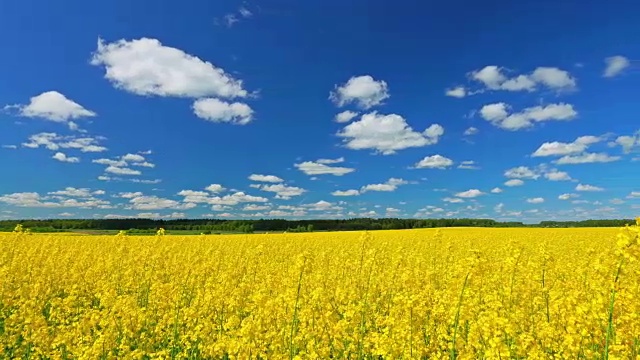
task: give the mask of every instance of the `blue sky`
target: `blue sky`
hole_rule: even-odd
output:
[[[108,218],[126,216],[162,218],[199,217],[234,218],[475,217],[534,222],[539,220],[631,217],[640,213],[640,101],[638,93],[640,86],[640,4],[613,5],[609,2],[503,1],[476,2],[354,1],[115,1],[104,4],[73,0],[60,7],[50,2],[27,0],[0,4],[0,39],[7,50],[0,60],[0,167],[0,218]]]

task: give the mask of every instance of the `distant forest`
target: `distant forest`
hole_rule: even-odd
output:
[[[501,222],[490,219],[472,219],[468,218],[456,219],[436,219],[360,218],[336,220],[294,220],[274,219],[240,220],[188,219],[166,220],[142,219],[133,218],[129,219],[60,219],[38,220],[0,220],[0,231],[12,231],[16,225],[20,224],[34,232],[49,232],[79,230],[126,230],[132,233],[138,232],[142,233],[163,228],[168,231],[174,230],[191,231],[202,233],[231,232],[245,233],[262,232],[279,232],[342,231],[404,229],[447,227],[532,227],[555,228],[582,227],[621,227],[627,224],[632,224],[635,220],[627,219],[569,221],[543,221],[537,224],[524,224],[520,222]]]

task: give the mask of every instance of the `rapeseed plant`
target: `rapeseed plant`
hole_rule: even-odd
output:
[[[394,231],[281,234],[173,236],[160,229],[155,236],[134,236],[121,232],[115,236],[73,236],[69,234],[33,234],[27,237],[23,228],[0,236],[0,358],[15,359],[329,359],[546,359],[550,358],[601,359],[637,358],[640,354],[640,244],[640,218],[636,224],[622,229],[427,229]]]

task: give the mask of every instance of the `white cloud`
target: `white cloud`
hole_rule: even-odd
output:
[[[218,193],[223,191],[227,189],[222,186],[223,185],[217,184],[211,184],[204,189],[206,190],[213,193]]]
[[[251,204],[247,204],[249,205],[245,205],[242,210],[245,211],[260,211],[269,210],[271,207],[268,205],[263,205]]]
[[[387,182],[379,184],[371,184],[363,186],[360,190],[360,194],[368,191],[389,192],[395,191],[399,187],[397,186],[408,184],[406,180],[399,178],[390,178]]]
[[[354,118],[360,114],[357,112],[346,110],[336,115],[334,121],[338,123],[345,123],[349,122]]]
[[[441,169],[445,169],[453,165],[454,162],[450,159],[438,154],[434,155],[425,157],[417,163],[415,164],[415,168],[426,168]]]
[[[501,193],[504,191],[501,189],[502,188],[496,187],[492,189],[491,192],[492,193]]]
[[[410,127],[402,116],[395,114],[383,115],[376,112],[371,112],[362,116],[360,120],[350,123],[337,133],[337,136],[344,138],[344,143],[347,148],[355,150],[372,149],[384,155],[394,154],[396,151],[413,147],[421,147],[438,143],[439,139],[444,133],[444,128],[438,124],[433,124],[421,133],[416,132]]]
[[[457,168],[462,169],[475,170],[480,169],[480,167],[476,165],[475,161],[471,160],[466,160],[468,161],[463,161],[459,164]]]
[[[534,157],[559,156],[577,154],[583,152],[591,145],[602,141],[602,137],[590,136],[582,136],[570,143],[557,142],[557,141],[544,143],[531,155]]]
[[[125,167],[109,166],[105,169],[105,172],[120,175],[141,175],[141,171],[133,169]]]
[[[184,197],[183,202],[188,203],[209,203],[210,198],[209,197],[210,193],[202,191],[186,190],[182,190],[176,194]]]
[[[559,171],[557,170],[553,170],[544,174],[544,177],[551,181],[568,181],[572,180],[572,179],[567,172]]]
[[[477,189],[471,189],[469,190],[455,194],[455,196],[465,198],[474,198],[485,194],[481,191]]]
[[[179,49],[163,45],[156,39],[143,38],[129,41],[123,39],[112,43],[105,43],[102,39],[98,39],[97,49],[92,58],[91,65],[104,66],[106,71],[105,78],[113,83],[115,87],[135,94],[147,96],[153,95],[160,96],[188,97],[195,98],[213,96],[225,98],[248,97],[248,92],[244,90],[242,81],[234,79],[222,69],[187,53]]]
[[[63,190],[60,190],[47,193],[50,195],[62,196],[71,197],[90,198],[94,196],[91,190],[87,188],[82,188],[67,187]]]
[[[121,160],[127,162],[143,162],[146,160],[145,159],[142,155],[129,153],[121,157]]]
[[[527,167],[523,166],[518,166],[520,167],[513,168],[506,170],[504,174],[507,178],[526,179],[537,179],[541,176],[538,174],[533,170]]]
[[[315,203],[309,204],[305,204],[304,207],[311,211],[325,211],[338,210],[342,210],[343,208],[332,203],[322,200]]]
[[[457,198],[446,197],[446,198],[441,199],[445,202],[452,203],[463,203],[464,201],[463,199]]]
[[[488,90],[525,91],[534,91],[541,87],[545,87],[552,90],[561,91],[574,90],[576,87],[576,80],[566,71],[553,67],[537,67],[531,74],[525,75],[518,75],[509,79],[503,71],[503,68],[493,65],[491,65],[479,70],[474,71],[469,74],[470,78],[483,84]]]
[[[132,204],[128,207],[135,210],[149,210],[172,209],[189,209],[195,207],[196,205],[192,203],[188,203],[182,204],[177,201],[169,199],[157,197],[158,196],[139,196],[130,199],[128,203]]]
[[[199,99],[194,102],[192,108],[196,116],[205,120],[213,122],[222,122],[237,125],[245,125],[249,123],[253,120],[253,110],[246,104],[238,102],[230,103],[213,98],[206,98],[204,99]]]
[[[178,219],[185,218],[187,214],[180,212],[174,212],[170,214],[164,215],[159,214],[161,213],[152,213],[146,212],[144,213],[139,213],[135,216],[138,218],[159,219]]]
[[[565,164],[575,164],[598,163],[605,163],[612,162],[620,160],[621,156],[611,156],[605,153],[585,153],[575,156],[569,156],[571,155],[564,156],[553,162],[560,165]]]
[[[36,96],[32,97],[28,105],[9,105],[5,106],[5,111],[14,108],[18,109],[20,116],[32,118],[42,118],[50,121],[73,124],[72,127],[77,126],[69,120],[87,117],[95,117],[96,113],[86,109],[77,103],[67,98],[62,94],[56,91],[48,91]]]
[[[302,188],[284,185],[285,184],[275,184],[271,185],[262,185],[259,190],[276,193],[276,198],[283,199],[289,199],[292,197],[301,195],[308,190]]]
[[[249,195],[242,192],[235,192],[235,193],[223,196],[224,197],[214,197],[209,200],[209,204],[214,205],[228,205],[232,206],[241,203],[264,202],[268,202],[268,199],[263,197]]]
[[[279,183],[285,181],[279,177],[272,175],[252,174],[248,177],[248,179],[253,181],[262,182]]]
[[[81,161],[80,160],[78,157],[69,157],[65,154],[61,152],[57,152],[51,157],[54,159],[63,162],[73,163],[77,163]]]
[[[576,87],[576,80],[566,71],[551,67],[537,67],[530,76],[536,83],[543,85],[550,89],[571,90]]]
[[[36,148],[44,147],[49,150],[56,151],[60,149],[77,149],[84,153],[91,152],[102,152],[108,149],[98,144],[104,137],[93,137],[85,136],[81,137],[71,136],[62,136],[55,133],[40,133],[32,135],[28,138],[29,142],[22,143],[23,147],[31,148],[35,149]]]
[[[506,181],[504,184],[505,186],[510,187],[522,186],[524,183],[525,182],[519,179],[513,179]]]
[[[575,189],[577,191],[594,192],[598,191],[602,191],[604,190],[603,188],[591,185],[583,184],[578,184]]]
[[[502,74],[501,69],[497,66],[491,65],[483,68],[479,70],[474,71],[469,74],[471,79],[481,82],[489,89],[500,89],[500,85],[507,80],[506,76]]]
[[[319,175],[330,174],[336,176],[341,176],[355,171],[355,169],[346,167],[330,166],[326,164],[331,163],[330,159],[320,159],[316,161],[307,161],[300,163],[293,164],[295,167],[304,173],[308,175]],[[326,161],[330,160],[329,162]]]
[[[238,10],[238,11],[242,17],[248,18],[252,16],[253,14],[251,11],[244,7],[240,7]]]
[[[605,59],[606,67],[603,74],[603,77],[613,77],[618,75],[624,71],[624,70],[630,66],[630,61],[626,57],[622,56],[613,56]]]
[[[0,202],[19,207],[48,208],[66,208],[70,207],[77,208],[94,208],[105,209],[114,207],[107,201],[94,197],[89,189],[79,189],[71,187],[67,187],[66,189],[54,192],[50,192],[47,196],[42,196],[35,192],[25,192],[8,194],[0,196]]]
[[[578,197],[580,195],[570,193],[566,193],[558,196],[558,199],[563,200],[568,200],[572,198]]]
[[[103,165],[114,166],[116,167],[127,166],[127,162],[120,160],[115,160],[103,158],[99,158],[101,159],[96,159],[92,160],[92,163],[95,163]]]
[[[17,149],[17,146],[15,145],[2,145],[1,147],[5,149]]]
[[[640,191],[633,191],[626,197],[631,198],[640,198]]]
[[[448,96],[452,97],[461,98],[466,97],[467,93],[466,89],[462,86],[458,86],[453,88],[445,90],[445,95]]]
[[[143,196],[143,193],[141,192],[121,192],[116,196],[122,198],[130,199],[138,197]]]
[[[463,135],[468,136],[474,135],[478,133],[480,131],[477,128],[473,127],[469,127],[464,131]]]
[[[533,204],[539,204],[544,202],[544,198],[540,197],[535,197],[537,198],[531,198],[527,199],[527,202]]]
[[[544,106],[529,107],[518,113],[508,113],[509,107],[506,103],[495,103],[483,106],[480,111],[481,116],[495,126],[506,130],[515,131],[533,126],[535,122],[554,121],[569,121],[575,118],[578,113],[574,110],[573,105],[564,103],[551,104]]]
[[[639,147],[640,149],[640,131],[637,131],[636,133],[630,136],[621,136],[617,137],[615,141],[610,145],[614,146],[617,145],[621,146],[624,153],[630,153],[634,148]]]
[[[341,158],[331,159],[324,159],[324,158],[316,160],[317,163],[324,164],[332,164],[341,163],[345,161],[344,157],[339,157]]]
[[[335,191],[331,193],[334,196],[355,196],[360,195],[360,194],[359,190],[351,189],[350,190],[340,191]]]
[[[356,103],[356,105],[364,109],[368,109],[374,106],[379,105],[390,96],[388,90],[387,82],[381,80],[377,81],[372,77],[367,75],[350,78],[347,83],[340,86],[336,86],[335,91],[331,92],[329,97],[336,105],[341,107],[350,103]]]

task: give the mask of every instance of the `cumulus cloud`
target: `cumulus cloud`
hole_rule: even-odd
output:
[[[636,133],[630,136],[624,135],[626,136],[619,136],[609,145],[613,146],[617,146],[616,145],[621,147],[624,153],[628,153],[632,152],[636,148],[640,148],[640,131],[637,131]]]
[[[559,142],[557,141],[544,143],[531,155],[534,157],[561,156],[578,154],[584,152],[589,146],[597,143],[603,140],[603,137],[591,136],[582,136],[570,143]]]
[[[236,192],[231,194],[220,197],[218,196],[214,197],[209,200],[209,204],[214,205],[228,205],[232,206],[241,203],[263,203],[268,201],[268,199],[263,197],[249,195],[243,192]]]
[[[446,169],[454,164],[453,160],[450,159],[438,154],[434,155],[425,157],[417,163],[415,164],[415,168],[425,168],[442,169]]]
[[[504,174],[507,178],[524,179],[537,179],[541,176],[537,172],[525,166],[518,166],[520,167],[513,168],[506,170]]]
[[[125,167],[109,166],[105,169],[105,172],[114,174],[119,175],[141,175],[141,171]]]
[[[334,121],[338,123],[345,123],[349,122],[353,119],[359,115],[359,113],[354,111],[346,110],[336,115]]]
[[[452,203],[463,203],[464,201],[463,199],[457,198],[446,197],[446,198],[441,199],[445,202]]]
[[[331,193],[334,196],[356,196],[360,195],[360,191],[359,190],[351,189],[350,190],[340,191],[335,191]]]
[[[185,208],[189,208],[192,206],[186,206],[182,205],[177,201],[169,199],[157,197],[158,196],[143,196],[132,197],[129,201],[129,208],[136,210],[152,210]]]
[[[213,193],[218,193],[223,191],[227,189],[226,188],[219,184],[211,184],[204,189],[206,190]]]
[[[630,61],[626,57],[618,55],[619,56],[615,56],[609,57],[605,59],[605,63],[606,67],[603,73],[603,77],[614,77],[620,74],[627,68],[630,66]]]
[[[481,191],[477,189],[471,189],[469,190],[455,194],[455,196],[463,198],[474,198],[485,194]]]
[[[41,195],[36,192],[29,192],[13,193],[0,196],[0,202],[10,205],[21,207],[44,208],[87,208],[106,209],[114,207],[108,201],[95,197],[95,195],[101,195],[102,192],[91,191],[90,189],[68,187],[62,190],[50,192],[46,195]]]
[[[56,151],[60,149],[73,149],[78,150],[84,153],[93,152],[102,152],[107,150],[107,148],[98,144],[105,138],[101,137],[96,137],[84,136],[80,137],[76,136],[62,136],[55,133],[39,133],[29,136],[28,142],[22,143],[23,147],[35,149],[42,147],[52,151]]]
[[[297,169],[308,175],[323,175],[328,174],[336,176],[342,176],[349,173],[355,171],[355,169],[346,167],[334,166],[330,166],[330,164],[337,163],[344,161],[341,157],[339,162],[331,159],[319,159],[315,161],[307,161],[300,163],[293,164]]]
[[[214,98],[207,98],[203,99],[199,99],[194,102],[192,108],[195,115],[207,121],[228,123],[236,125],[245,125],[249,123],[253,120],[253,110],[246,104],[238,102],[230,103]]]
[[[77,130],[77,125],[70,120],[88,117],[95,117],[96,113],[85,108],[79,104],[69,99],[62,94],[56,91],[49,91],[30,98],[29,104],[25,105],[9,105],[5,106],[5,110],[17,109],[20,116],[32,118],[40,118],[54,122],[67,123],[73,130]]]
[[[501,193],[504,191],[501,189],[502,188],[496,187],[492,189],[491,192],[492,193]]]
[[[371,184],[363,186],[360,190],[360,194],[368,191],[389,192],[395,191],[400,185],[405,185],[409,182],[400,178],[390,178],[387,182],[383,183],[375,184]]]
[[[144,156],[139,153],[137,154],[128,153],[126,154],[114,159],[102,158],[92,160],[92,163],[107,165],[105,172],[120,175],[140,175],[143,173],[139,170],[130,168],[130,166],[153,168],[155,164],[148,162]]]
[[[619,156],[611,156],[605,153],[585,153],[578,155],[574,156],[570,155],[564,156],[553,162],[560,165],[565,164],[575,164],[598,163],[605,163],[617,161],[622,158]]]
[[[176,48],[166,46],[156,39],[143,38],[129,41],[124,39],[109,43],[98,38],[97,49],[94,53],[91,61],[92,65],[105,67],[105,78],[111,82],[115,87],[138,95],[149,96],[165,96],[197,98],[214,96],[224,98],[248,97],[248,93],[243,87],[242,81],[235,79],[222,69]]]
[[[576,80],[566,71],[553,67],[538,67],[532,73],[525,75],[518,75],[510,78],[505,74],[504,69],[495,65],[490,65],[478,70],[471,72],[468,76],[473,80],[482,83],[488,90],[521,91],[534,91],[540,88],[545,88],[557,91],[563,91],[574,90],[576,87]]]
[[[368,109],[374,106],[379,105],[386,99],[390,97],[387,84],[384,80],[377,81],[370,75],[351,77],[345,84],[335,87],[334,91],[330,93],[330,98],[337,106],[341,107],[350,103],[354,103],[361,108]]]
[[[598,191],[602,191],[604,190],[603,188],[591,185],[583,184],[578,184],[575,189],[577,191],[594,192]]]
[[[400,150],[413,147],[421,147],[438,143],[439,139],[444,133],[444,128],[438,124],[433,124],[421,133],[415,131],[410,127],[402,116],[395,114],[383,115],[376,112],[371,112],[362,116],[360,120],[350,123],[337,133],[337,136],[344,138],[343,142],[347,148],[355,150],[371,149],[384,155],[388,155],[393,154]]]
[[[569,200],[569,199],[578,197],[579,195],[571,193],[566,193],[558,196],[558,199],[563,200]]]
[[[469,127],[464,131],[463,135],[467,136],[471,136],[476,134],[480,131],[477,128],[473,127]]]
[[[544,176],[547,179],[551,181],[568,181],[572,180],[572,179],[568,173],[566,172],[556,170],[552,170],[550,171],[545,173]]]
[[[468,161],[463,161],[459,164],[457,168],[461,169],[474,170],[480,169],[480,167],[476,165],[475,161],[471,160],[466,160]]]
[[[61,152],[56,152],[52,157],[52,158],[61,162],[76,163],[80,162],[80,159],[77,157],[69,157],[65,154]]]
[[[285,184],[274,184],[270,185],[262,185],[258,188],[263,191],[272,192],[276,194],[276,198],[280,199],[284,199],[286,200],[292,198],[290,197],[299,196],[306,192],[307,190],[298,187],[283,185]]]
[[[522,186],[524,183],[524,181],[519,179],[513,179],[506,181],[504,184],[505,186],[510,187]]]
[[[448,96],[452,97],[461,98],[466,97],[467,93],[466,89],[462,86],[458,86],[453,88],[445,90],[445,95]]]
[[[564,103],[551,104],[544,106],[529,107],[520,112],[509,114],[510,107],[504,103],[496,103],[483,106],[480,110],[481,116],[495,126],[506,130],[515,131],[531,127],[537,122],[552,121],[569,121],[574,119],[578,113],[574,110],[573,105]]]
[[[537,198],[531,198],[527,199],[527,202],[533,204],[539,204],[544,202],[544,198],[540,197],[535,197]]]
[[[260,182],[279,183],[285,181],[282,179],[274,175],[273,175],[252,174],[247,178],[250,180]]]

